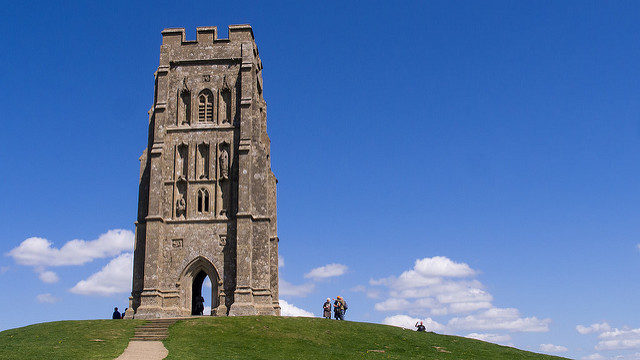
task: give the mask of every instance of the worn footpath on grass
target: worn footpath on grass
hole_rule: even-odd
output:
[[[161,341],[131,341],[123,353],[114,360],[163,360],[168,354],[168,352]]]

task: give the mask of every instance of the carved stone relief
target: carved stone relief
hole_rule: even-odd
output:
[[[228,144],[224,142],[220,145],[219,165],[220,173],[220,178],[221,180],[228,179],[229,173],[229,163]]]
[[[189,125],[191,120],[191,92],[187,85],[185,76],[183,79],[183,83],[182,88],[179,93],[178,106],[177,110],[178,112],[178,125]]]
[[[177,191],[176,198],[175,211],[176,217],[182,219],[186,218],[187,213],[186,192],[186,181],[179,181],[177,184]]]

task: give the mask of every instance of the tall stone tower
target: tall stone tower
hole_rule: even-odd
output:
[[[233,315],[279,315],[278,292],[278,243],[276,217],[276,179],[270,167],[270,141],[266,129],[266,105],[263,95],[262,67],[252,29],[249,25],[229,25],[229,39],[217,39],[217,27],[198,27],[196,41],[186,41],[184,29],[164,29],[160,56],[160,64],[155,74],[154,104],[149,113],[148,144],[141,157],[138,218],[136,224],[136,242],[134,255],[133,286],[127,317],[146,318],[185,316],[198,313],[200,296],[211,299],[211,314],[220,316]],[[207,275],[211,281],[211,297],[203,283]]]

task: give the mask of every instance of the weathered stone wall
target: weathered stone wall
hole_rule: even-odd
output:
[[[136,223],[136,248],[134,254],[134,278],[129,317],[143,318],[190,315],[192,310],[192,286],[198,287],[193,278],[200,272],[205,272],[211,279],[215,315],[279,314],[278,295],[278,242],[276,220],[276,179],[270,167],[270,142],[266,129],[266,104],[262,92],[262,66],[250,25],[229,26],[229,39],[218,39],[216,27],[197,28],[197,41],[185,41],[185,29],[167,29],[162,32],[163,38],[155,83],[154,104],[149,113],[149,137],[147,147],[140,158],[141,166],[138,219]]]

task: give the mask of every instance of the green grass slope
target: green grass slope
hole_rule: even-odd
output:
[[[138,320],[89,320],[85,321],[62,321],[37,324],[0,332],[0,359],[94,359],[113,359],[121,354],[127,346],[129,339],[133,334],[135,327],[145,322]]]
[[[538,354],[476,340],[432,333],[420,333],[395,327],[376,324],[329,320],[314,318],[252,317],[222,317],[218,318],[200,318],[179,322],[171,326],[169,330],[170,337],[163,342],[170,353],[167,359],[222,359],[226,360],[239,359],[290,359],[337,359],[341,360],[360,359],[398,359],[513,360],[540,360],[563,359],[559,357]]]
[[[517,349],[459,337],[417,332],[384,325],[312,318],[255,317],[201,317],[178,322],[169,328],[169,338],[163,342],[169,351],[168,359],[218,359],[222,360],[247,359],[306,359],[337,359],[341,360],[360,359],[391,359],[520,360],[549,360],[562,358],[523,351]],[[145,322],[140,320],[91,320],[87,321],[64,321],[38,324],[0,332],[0,359],[114,359],[124,351],[135,328]]]

